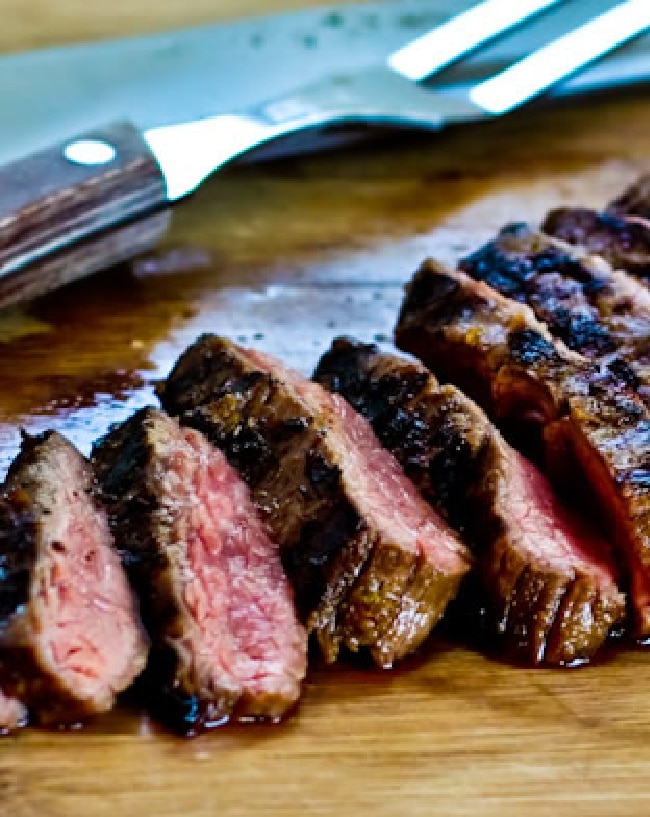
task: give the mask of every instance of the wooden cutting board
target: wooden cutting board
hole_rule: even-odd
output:
[[[181,349],[203,330],[218,331],[281,355],[308,373],[335,333],[389,340],[404,282],[427,253],[450,260],[474,247],[508,220],[539,219],[552,205],[585,203],[600,206],[649,165],[650,104],[640,95],[518,115],[486,126],[297,161],[233,170],[215,179],[179,210],[173,231],[160,253],[71,288],[26,309],[0,316],[0,471],[15,452],[20,424],[32,430],[56,426],[84,448],[111,423],[152,400],[152,383],[166,372]],[[0,816],[17,817],[272,815],[548,815],[647,815],[650,804],[650,653],[617,650],[594,666],[570,671],[525,670],[511,667],[434,636],[421,655],[388,673],[353,664],[311,670],[300,709],[284,726],[225,728],[189,742],[164,734],[128,703],[81,731],[54,733],[32,730],[0,742]]]

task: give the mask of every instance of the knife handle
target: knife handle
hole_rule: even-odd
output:
[[[0,307],[40,295],[59,286],[128,258],[150,247],[163,235],[168,223],[166,186],[162,172],[139,130],[127,123],[116,123],[84,134],[0,168]]]

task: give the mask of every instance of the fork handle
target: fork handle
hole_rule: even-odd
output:
[[[111,265],[151,246],[164,234],[169,218],[163,214],[168,204],[164,177],[153,155],[137,129],[128,123],[116,123],[73,138],[0,168],[0,307],[40,295],[56,287]]]

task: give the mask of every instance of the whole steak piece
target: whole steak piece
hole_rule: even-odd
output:
[[[296,591],[299,608],[309,630],[315,632],[326,659],[334,662],[342,645],[354,651],[367,647],[377,663],[386,668],[418,646],[443,614],[470,565],[470,556],[456,534],[421,498],[392,455],[381,446],[368,423],[343,400],[284,366],[280,360],[240,347],[221,337],[204,335],[182,355],[159,394],[165,407],[184,423],[199,428],[219,447],[250,485],[253,499],[279,542],[283,563]]]
[[[594,515],[600,517],[624,567],[634,615],[634,631],[641,639],[650,635],[650,419],[650,411],[634,391],[621,380],[557,342],[526,306],[518,304],[461,272],[452,272],[432,262],[425,262],[409,285],[396,332],[399,347],[417,356],[443,380],[451,380],[473,396],[511,435],[523,427],[526,433],[518,438],[526,443],[535,437],[543,450],[546,466],[559,488],[569,491],[580,490]]]
[[[178,731],[188,734],[234,719],[278,719],[297,702],[306,668],[307,636],[295,613],[291,589],[282,569],[277,544],[269,537],[250,500],[249,490],[224,457],[196,430],[185,428],[159,410],[144,409],[113,430],[94,447],[93,460],[116,539],[141,600],[144,620],[152,641],[152,652],[143,685],[155,713]]]
[[[40,723],[53,725],[73,723],[113,707],[116,695],[127,687],[145,666],[149,645],[139,620],[136,602],[111,537],[105,512],[94,499],[92,471],[83,456],[64,438],[54,431],[41,436],[25,438],[19,455],[10,468],[0,509],[0,614],[3,622],[0,637],[0,685],[7,695],[20,701]],[[4,720],[24,717],[13,701]]]
[[[382,443],[395,454],[409,476],[430,503],[440,510],[464,536],[476,557],[476,569],[483,591],[477,599],[464,592],[461,603],[485,605],[488,630],[498,635],[501,648],[516,659],[534,664],[569,665],[592,658],[613,626],[625,619],[625,602],[616,585],[616,571],[600,534],[559,501],[548,481],[537,468],[509,445],[481,409],[454,386],[438,384],[434,376],[420,364],[393,354],[381,354],[377,347],[340,338],[320,360],[314,379],[342,395],[369,420]]]

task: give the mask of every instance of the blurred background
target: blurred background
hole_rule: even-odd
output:
[[[140,0],[89,0],[0,0],[0,51],[7,53],[15,51],[117,36],[168,30],[176,27],[194,25],[273,11],[302,9],[326,4],[317,0]]]

